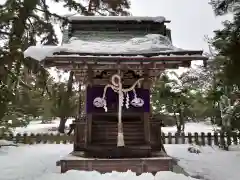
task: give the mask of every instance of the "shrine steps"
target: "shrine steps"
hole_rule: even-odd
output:
[[[59,161],[58,160],[58,164],[61,168],[61,173],[64,173],[69,170],[93,171],[97,171],[101,173],[112,172],[112,171],[125,172],[129,170],[133,171],[131,172],[136,172],[138,175],[147,172],[155,174],[156,172],[163,171],[172,171],[174,162],[171,157],[166,156],[162,156],[147,158],[127,158],[111,159],[89,158],[85,158],[81,156],[81,152],[73,152],[73,153],[64,158]]]
[[[92,144],[95,145],[100,145],[116,147],[117,141],[117,131],[118,133],[117,125],[117,121],[112,121],[96,120],[92,122]],[[143,144],[144,140],[144,127],[142,122],[140,121],[127,121],[123,122],[123,129],[125,145],[127,146],[132,145],[138,145]]]
[[[92,145],[93,144],[89,145],[88,146],[84,151],[85,153],[85,157],[100,158],[116,159],[119,158],[141,158],[146,157],[144,158],[151,157],[151,147],[147,145],[141,145],[120,147],[114,146],[115,147],[110,146],[106,146]]]

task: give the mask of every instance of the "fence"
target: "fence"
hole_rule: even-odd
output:
[[[215,145],[219,146],[219,145],[223,146],[228,145],[236,145],[240,144],[240,133],[233,132],[229,133],[199,133],[195,132],[197,133],[193,133],[183,134],[185,133],[179,134],[175,133],[177,134],[168,133],[167,135],[163,133],[162,138],[163,136],[163,143],[166,144],[192,144],[201,145],[203,146],[208,145],[210,146]]]
[[[30,134],[23,133],[25,134],[19,134],[19,133],[15,135],[11,134],[7,135],[6,134],[3,138],[7,140],[12,141],[15,143],[30,144],[64,144],[73,143],[73,135],[68,136],[67,134],[57,134],[51,133],[35,134],[32,133]]]
[[[212,146],[213,145],[236,145],[240,144],[240,133],[230,132],[232,133],[202,133],[174,134],[170,133],[166,134],[162,134],[163,143],[166,144],[193,144],[205,146],[206,145]],[[69,136],[65,134],[52,134],[54,133],[48,134],[20,134],[12,135],[14,134],[6,135],[4,139],[15,142],[15,143],[32,144],[65,144],[72,143],[73,141],[73,135]]]

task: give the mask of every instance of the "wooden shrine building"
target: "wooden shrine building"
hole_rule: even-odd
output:
[[[67,157],[61,160],[61,164],[62,172],[72,169],[89,170],[97,170],[101,172],[106,172],[114,170],[119,171],[125,171],[129,169],[138,173],[147,172],[155,172],[163,170],[171,170],[171,159],[162,151],[162,147],[160,122],[154,121],[151,117],[151,112],[150,89],[153,84],[161,74],[164,69],[175,69],[179,67],[189,67],[192,60],[200,60],[207,61],[206,57],[202,56],[202,51],[183,50],[173,46],[171,42],[171,32],[166,26],[167,21],[162,17],[110,17],[74,16],[69,19],[70,21],[68,30],[64,32],[63,41],[63,45],[56,47],[30,47],[25,53],[25,55],[40,60],[45,67],[56,67],[65,70],[70,70],[74,72],[75,77],[81,84],[86,86],[86,96],[84,112],[85,116],[79,115],[75,122],[74,137],[74,151]],[[46,48],[46,56],[41,58],[37,57],[40,51],[44,54],[44,48]]]

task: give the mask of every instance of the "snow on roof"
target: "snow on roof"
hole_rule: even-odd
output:
[[[77,15],[69,17],[68,16],[68,20],[71,21],[139,21],[137,22],[144,21],[149,21],[161,23],[165,21],[166,21],[165,17],[161,16],[152,17],[144,16],[82,16]]]
[[[129,53],[135,54],[148,53],[155,53],[169,51],[184,51],[180,49],[173,46],[170,40],[166,37],[162,35],[156,34],[150,34],[145,36],[131,39],[127,41],[110,41],[106,40],[96,41],[84,41],[77,38],[71,38],[70,42],[66,44],[62,44],[61,46],[32,46],[27,49],[24,53],[24,57],[30,57],[39,61],[43,60],[47,57],[55,55],[53,54],[59,52],[84,53],[93,53],[91,54],[98,53],[114,54],[120,53],[118,54]]]
[[[59,52],[63,50],[65,49],[61,48],[61,46],[53,46],[49,45],[45,46],[40,45],[38,46],[31,46],[26,50],[24,52],[24,57],[27,58],[25,57],[30,57],[36,60],[41,61],[45,59],[47,57],[52,56],[55,52]]]

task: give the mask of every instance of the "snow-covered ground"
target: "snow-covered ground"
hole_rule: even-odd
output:
[[[206,146],[202,147],[196,147],[202,152],[198,154],[192,153],[187,152],[189,145],[165,145],[166,150],[169,155],[179,160],[178,163],[189,175],[200,178],[206,180],[238,180],[240,176],[240,170],[239,172],[240,162],[240,146],[230,147],[230,151],[225,151],[221,150],[217,147]]]
[[[52,129],[56,129],[56,131],[59,124],[59,119],[55,119],[57,120],[53,120],[52,123],[48,124],[42,124],[41,121],[34,121],[30,122],[30,124],[26,127],[19,127],[14,130],[14,133],[22,133],[20,134],[26,133],[30,134],[31,133],[37,134],[38,133],[51,133],[55,131]],[[68,119],[66,123],[66,127],[69,127],[69,124],[71,124],[73,119]]]
[[[196,133],[194,132],[201,133],[201,132],[208,133],[212,133],[217,129],[219,129],[219,127],[212,125],[209,124],[204,122],[195,123],[193,122],[189,122],[191,123],[186,123],[185,126],[185,131],[184,129],[185,134],[190,133]],[[175,125],[171,127],[162,127],[162,131],[167,134],[168,133],[170,133],[175,134],[177,130]]]
[[[60,168],[55,166],[57,161],[68,154],[72,151],[72,145],[39,144],[37,145],[21,145],[18,147],[4,147],[0,148],[0,180],[53,180],[57,179],[64,180],[77,180],[80,178],[83,180],[97,179],[112,180],[131,179],[150,180],[195,180],[194,178],[188,177],[181,174],[176,174],[172,172],[161,172],[154,177],[150,174],[145,174],[138,176],[131,172],[119,173],[110,173],[101,175],[97,172],[92,172],[70,171],[64,174],[60,174]],[[178,160],[178,163],[190,176],[204,180],[238,180],[240,176],[239,166],[240,168],[240,146],[233,148],[232,146],[229,151],[223,151],[216,147],[211,147],[207,146],[203,147],[196,147],[202,152],[199,154],[191,153],[187,150],[191,145],[165,145],[168,154]],[[44,133],[49,132],[50,129],[59,125],[57,120],[52,124],[40,124],[40,122],[34,122],[25,128],[17,128],[14,133]],[[202,123],[188,123],[186,126],[186,132],[212,132],[215,127]],[[170,132],[173,133],[176,131],[175,127],[166,127],[162,129],[166,133]],[[70,119],[67,124],[71,123]]]
[[[62,157],[67,155],[72,149],[72,145],[34,145],[30,146],[26,145],[25,146],[15,147],[5,147],[0,150],[0,179],[3,180],[54,180],[58,179],[63,180],[72,180],[81,178],[81,180],[101,179],[108,180],[132,179],[136,179],[135,174],[130,172],[122,173],[110,173],[102,175],[96,172],[86,173],[88,172],[71,171],[65,174],[60,174],[60,169],[56,166],[55,162]],[[157,175],[154,179],[165,180],[190,180],[190,178],[170,172],[162,172]],[[154,178],[151,174],[144,174],[141,176],[137,177],[139,180],[143,179],[150,180]]]
[[[60,174],[60,169],[56,166],[55,162],[72,151],[72,145],[58,145],[54,144],[50,145],[47,144],[43,145],[25,145],[18,147],[4,147],[0,149],[0,180],[53,180],[57,179],[64,180],[77,180],[81,177],[82,180],[99,179],[109,180],[132,179],[136,179],[135,174],[129,172],[127,173],[117,173],[101,175],[97,172],[87,173],[85,172],[71,171],[65,174]],[[184,168],[184,170],[192,176],[207,180],[238,180],[240,175],[239,166],[240,168],[240,149],[235,149],[235,151],[223,151],[213,147],[200,147],[201,153],[199,154],[189,153],[187,150],[190,145],[166,145],[166,147],[168,154],[179,160],[178,162],[180,166]],[[155,180],[195,180],[188,177],[169,172],[162,172],[155,177]],[[154,177],[149,174],[143,174],[142,176],[138,176],[137,179],[146,180],[154,179]]]
[[[13,147],[6,147],[0,148],[0,172],[1,172],[0,176],[0,180],[34,180],[41,176],[45,174],[54,173],[58,173],[59,169],[56,166],[56,161],[60,159],[63,156],[67,155],[72,150],[72,146],[70,145],[23,145],[25,146]]]
[[[134,173],[130,171],[124,172],[123,173],[115,172],[103,174],[101,174],[95,171],[94,172],[74,171],[70,171],[66,173],[61,175],[60,174],[56,174],[46,175],[36,180],[48,179],[49,180],[57,180],[55,179],[64,180],[70,180],[68,179],[75,180],[79,180],[81,176],[81,180],[96,180],[94,179],[101,180],[177,180],[197,180],[197,179],[189,177],[183,176],[185,175],[178,174],[168,171],[162,172],[158,172],[155,177],[152,174],[148,173],[140,174],[142,175],[138,176]]]

